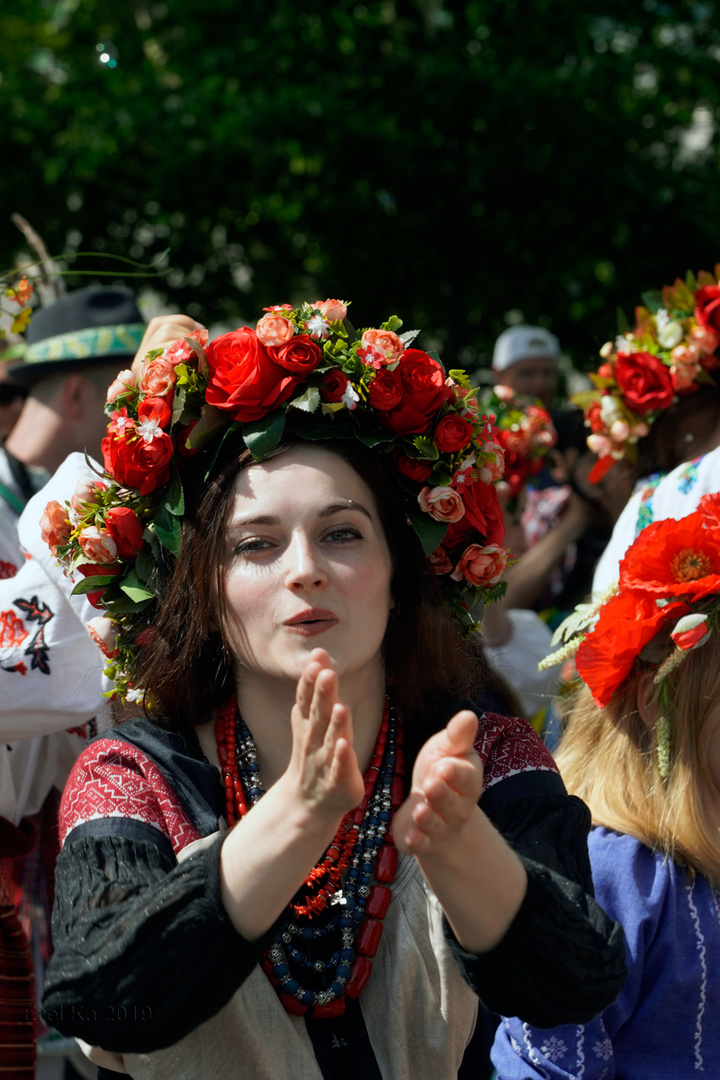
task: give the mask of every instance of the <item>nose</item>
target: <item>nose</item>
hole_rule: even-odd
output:
[[[286,584],[292,591],[297,591],[322,587],[327,581],[327,577],[323,562],[316,548],[305,534],[295,534],[286,552]]]

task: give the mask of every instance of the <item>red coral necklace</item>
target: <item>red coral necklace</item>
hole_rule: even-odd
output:
[[[298,1015],[311,1008],[314,1016],[330,1018],[344,1013],[346,996],[357,997],[369,979],[382,932],[382,923],[391,899],[390,886],[396,875],[398,852],[392,841],[391,816],[404,799],[402,730],[391,704],[386,700],[374,756],[365,774],[365,796],[357,808],[345,815],[330,846],[287,908],[287,918],[261,963],[287,1012]],[[233,698],[218,711],[215,732],[225,791],[226,819],[233,827],[265,793],[258,773],[257,750]]]

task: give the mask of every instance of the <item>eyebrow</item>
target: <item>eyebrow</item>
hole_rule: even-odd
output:
[[[350,510],[360,512],[372,521],[372,516],[367,508],[355,500],[347,499],[330,504],[322,508],[318,513],[318,518],[323,519],[331,517],[337,513]],[[274,515],[259,515],[247,518],[231,520],[231,528],[235,529],[246,526],[255,525],[280,525],[280,518]]]

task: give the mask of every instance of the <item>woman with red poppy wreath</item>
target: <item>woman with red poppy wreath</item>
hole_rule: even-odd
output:
[[[610,541],[596,568],[592,591],[599,596],[617,580],[619,562],[638,533],[650,523],[668,517],[679,518],[695,509],[703,495],[720,489],[720,388],[717,383],[720,334],[720,264],[712,274],[704,271],[664,287],[661,292],[643,294],[643,306],[636,307],[634,328],[601,349],[602,363],[592,378],[596,388],[573,399],[584,408],[586,425],[590,430],[588,446],[600,458],[589,479],[599,479],[612,468],[611,481],[616,472],[622,486],[635,484],[631,498],[616,523]]]
[[[569,638],[560,656],[576,651],[576,668],[582,681],[556,758],[569,790],[589,804],[593,818],[590,851],[596,895],[605,910],[623,924],[630,975],[616,1001],[589,1023],[547,1031],[512,1019],[499,1028],[492,1054],[500,1080],[621,1077],[631,1080],[687,1077],[716,1071],[720,1054],[720,904],[720,495],[703,497],[697,511],[682,519],[651,523],[632,546],[621,563],[619,589],[603,603],[577,612],[557,634]]]
[[[456,1077],[473,1031],[479,1002],[541,1024],[586,1020],[611,1001],[623,983],[624,961],[619,930],[593,901],[587,863],[585,807],[567,796],[551,758],[525,721],[475,713],[471,607],[497,594],[503,563],[501,514],[490,473],[498,467],[498,447],[462,372],[445,373],[436,357],[410,346],[397,318],[357,334],[341,300],[269,308],[258,324],[210,342],[201,330],[150,356],[138,376],[126,373],[111,387],[104,477],[48,511],[46,535],[61,562],[102,609],[94,630],[129,718],[90,744],[72,772],[62,802],[52,961],[44,995],[45,1014],[60,1031],[81,1038],[103,1077],[327,1080],[334,1078]]]

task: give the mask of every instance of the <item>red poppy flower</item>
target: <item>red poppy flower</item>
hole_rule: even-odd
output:
[[[712,528],[708,528],[707,516],[699,510],[678,521],[668,519],[652,524],[643,530],[620,564],[620,589],[631,589],[659,597],[688,596],[696,600],[708,595],[720,592],[720,549],[718,533]]]
[[[675,601],[664,606],[658,606],[656,599],[648,595],[627,590],[617,594],[604,604],[596,627],[585,639],[578,650],[575,661],[578,674],[589,688],[597,705],[601,707],[607,705],[615,691],[629,675],[639,654],[665,624],[690,611],[686,603]]]

